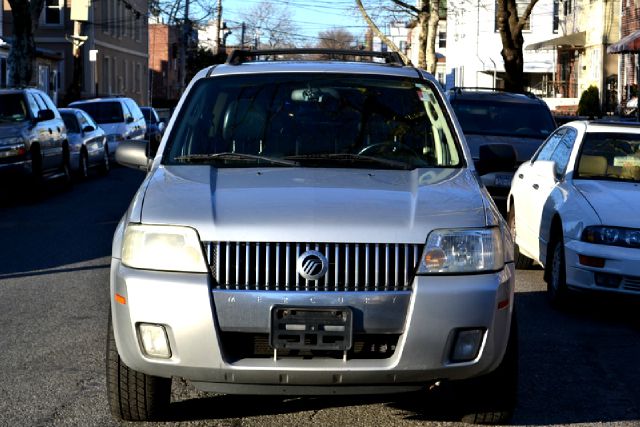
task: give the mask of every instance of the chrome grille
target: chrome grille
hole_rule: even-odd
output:
[[[214,278],[216,289],[241,290],[298,291],[387,291],[410,290],[416,266],[419,258],[422,245],[414,244],[300,243],[232,242],[206,242],[205,246]],[[329,262],[329,268],[325,276],[317,280],[306,280],[297,273],[296,265],[299,256],[307,250],[315,250],[321,252]]]

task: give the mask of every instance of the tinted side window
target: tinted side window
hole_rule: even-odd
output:
[[[27,99],[29,106],[30,111],[31,109],[32,117],[36,118],[38,116],[38,112],[40,109],[35,99],[32,94],[27,94]]]
[[[124,117],[125,122],[129,117],[133,117],[133,115],[131,111],[127,102],[123,102],[122,105],[123,105]]]
[[[533,156],[533,161],[544,160],[550,160],[558,144],[561,140],[565,133],[565,129],[560,129],[550,136],[546,141],[540,148],[538,152]]]
[[[555,171],[557,177],[561,177],[565,172],[577,134],[576,130],[568,128],[565,133],[564,137],[560,140],[551,156],[551,160],[555,161]]]
[[[38,94],[40,95],[44,102],[47,108],[55,112],[54,113],[54,115],[57,111],[57,109],[56,107],[53,103],[52,101],[47,94],[43,93]]]
[[[77,112],[75,114],[79,123],[80,129],[83,129],[90,124],[88,122],[86,119],[84,114]]]
[[[138,120],[143,119],[143,115],[141,111],[137,105],[134,101],[130,99],[126,99],[126,103],[134,119],[134,120]]]
[[[74,114],[72,113],[66,113],[66,112],[61,114],[63,120],[68,131],[74,133],[79,133],[80,129],[78,125],[78,123]]]

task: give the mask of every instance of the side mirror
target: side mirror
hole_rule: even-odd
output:
[[[44,109],[46,110],[40,110],[38,111],[37,122],[39,122],[51,120],[55,119],[55,115],[53,111],[49,109]]]
[[[482,175],[493,172],[512,172],[515,170],[516,166],[517,155],[515,149],[510,144],[487,144],[479,146],[479,161],[475,164],[479,174]]]
[[[93,126],[89,125],[86,126],[82,129],[84,133],[85,131],[86,133],[95,131],[95,128]]]
[[[121,142],[116,149],[115,158],[118,163],[124,166],[145,171],[148,171],[151,165],[151,160],[147,156],[147,143],[135,140],[127,140]]]
[[[126,118],[126,123],[128,123],[128,124],[133,122],[134,121],[133,117],[130,116]]]

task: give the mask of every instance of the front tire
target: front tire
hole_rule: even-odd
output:
[[[509,212],[508,219],[508,224],[513,238],[514,244],[514,261],[516,269],[528,269],[532,267],[533,260],[520,253],[518,244],[516,242],[516,233],[515,210],[513,206],[512,206]]]
[[[547,269],[545,276],[547,279],[547,295],[551,305],[560,308],[567,306],[569,290],[566,283],[566,268],[563,237],[560,237],[553,241],[549,256],[550,260],[546,264],[545,268]]]
[[[498,367],[489,374],[463,382],[462,384],[465,388],[463,395],[467,396],[466,400],[472,405],[468,413],[463,416],[462,422],[481,424],[505,424],[510,420],[517,405],[518,375],[518,329],[516,315],[514,311],[506,350],[502,361]]]
[[[171,388],[171,378],[163,378],[145,374],[129,368],[122,361],[117,351],[111,317],[111,313],[109,313],[106,356],[107,393],[111,413],[115,418],[126,421],[141,421],[158,420],[168,408],[170,402]]]
[[[101,174],[105,175],[108,174],[109,170],[110,170],[109,151],[107,146],[105,143],[104,150],[103,164],[100,166],[100,170]]]
[[[88,156],[86,151],[82,150],[79,157],[78,173],[81,180],[85,180],[87,179],[89,175]]]

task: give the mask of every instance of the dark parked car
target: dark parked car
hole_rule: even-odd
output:
[[[145,135],[145,140],[149,141],[151,153],[156,152],[162,138],[165,128],[165,120],[160,118],[156,110],[152,107],[146,107],[140,107],[144,117],[147,127],[147,131]]]
[[[56,107],[47,94],[39,90],[31,88],[22,89],[6,89],[0,90],[0,179],[4,180],[8,176],[15,176],[26,177],[38,187],[42,180],[46,178],[63,178],[66,182],[70,182],[69,155],[69,150],[66,127]]]
[[[503,144],[504,151],[514,152],[516,166],[529,159],[537,149],[556,127],[552,113],[545,102],[531,93],[515,93],[483,88],[453,88],[448,93],[448,98],[457,116],[479,173],[485,185],[500,209],[506,213],[506,199],[514,173],[513,163],[500,172],[487,173],[485,166],[478,162],[482,150],[488,149],[487,144],[492,144],[491,150],[495,151],[497,144]]]

